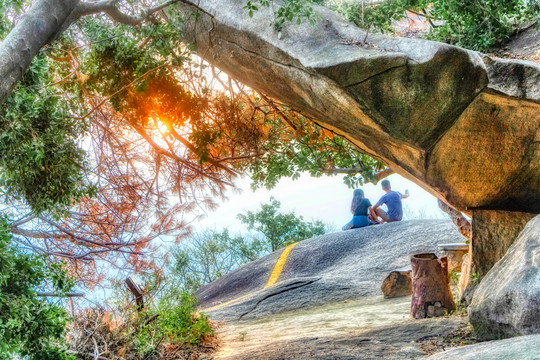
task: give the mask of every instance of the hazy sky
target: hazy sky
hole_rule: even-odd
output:
[[[320,178],[312,178],[304,174],[299,180],[282,179],[277,187],[271,190],[261,189],[253,192],[249,186],[249,179],[243,179],[236,184],[243,190],[241,194],[235,194],[229,191],[229,199],[223,202],[216,211],[208,213],[207,217],[194,224],[194,231],[210,228],[218,230],[227,227],[233,234],[247,231],[235,216],[248,210],[257,211],[261,204],[269,201],[270,195],[281,202],[282,211],[286,212],[293,211],[307,220],[320,219],[327,223],[333,224],[337,231],[351,219],[350,206],[353,190],[348,188],[342,181],[342,176],[324,176]],[[436,198],[431,195],[415,184],[394,173],[387,178],[391,181],[392,189],[404,193],[405,189],[409,190],[410,198],[403,200],[405,217],[413,217],[442,218],[446,216],[438,208]],[[369,184],[361,187],[367,196],[374,205],[384,193],[379,184],[376,186]]]

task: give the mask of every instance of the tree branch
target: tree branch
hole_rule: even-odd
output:
[[[468,239],[472,239],[472,225],[462,214],[462,213],[456,210],[446,203],[440,199],[438,199],[439,208],[450,216],[453,222],[458,228],[459,232]]]
[[[169,130],[173,137],[179,141],[191,151],[195,154],[197,154],[197,150],[196,147],[178,133],[175,129],[171,127]],[[238,173],[236,171],[222,164],[220,164],[221,160],[220,159],[216,160],[209,158],[207,161],[213,165],[224,170],[230,174],[237,177]]]
[[[108,15],[113,21],[132,26],[139,26],[153,14],[173,4],[180,2],[195,8],[199,11],[213,18],[214,16],[194,3],[186,0],[170,0],[157,5],[153,7],[144,8],[142,11],[140,16],[135,16],[123,13],[117,6],[119,0],[101,0],[103,1],[88,2],[84,2],[79,5],[78,14],[80,17],[99,13],[103,12]]]
[[[378,180],[381,180],[395,173],[392,169],[388,168],[385,169],[381,171],[376,174]]]
[[[78,292],[68,292],[64,294],[55,293],[51,292],[38,292],[37,294],[38,296],[47,297],[84,297],[85,295],[84,293]]]

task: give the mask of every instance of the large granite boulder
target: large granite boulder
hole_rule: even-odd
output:
[[[540,65],[532,62],[500,59],[438,42],[371,34],[364,43],[365,32],[344,20],[328,9],[315,7],[320,19],[312,26],[306,21],[299,25],[288,23],[279,33],[271,26],[273,19],[272,9],[260,8],[251,19],[243,8],[246,0],[200,0],[197,4],[213,17],[201,13],[186,19],[185,38],[194,44],[200,56],[246,84],[294,107],[348,138],[368,154],[382,160],[396,172],[410,179],[462,212],[477,208],[496,210],[540,213]],[[194,12],[193,7],[179,3],[179,11]]]
[[[445,360],[449,359],[456,360],[491,360],[495,359],[514,360],[536,360],[540,358],[539,354],[540,342],[540,335],[531,335],[496,341],[492,341],[451,349],[431,356],[426,359],[431,360]]]
[[[508,249],[519,235],[527,224],[535,215],[530,213],[486,210],[477,209],[472,212],[474,220],[472,226],[472,255],[471,272],[476,274],[481,278],[503,257]]]
[[[497,338],[540,333],[540,215],[528,222],[524,229],[505,255],[487,274],[476,289],[469,309],[469,318],[475,329],[481,336],[493,339]]]
[[[244,319],[262,318],[272,314],[308,309],[346,301],[361,301],[385,304],[382,295],[381,284],[390,271],[410,268],[410,255],[436,251],[439,243],[455,243],[461,241],[462,237],[450,220],[413,220],[389,223],[319,236],[299,242],[289,254],[276,283],[268,288],[266,285],[283,250],[279,250],[260,259],[245,265],[227,274],[198,290],[196,294],[200,309],[215,320],[224,321]]]

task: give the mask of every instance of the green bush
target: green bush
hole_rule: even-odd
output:
[[[99,307],[83,310],[76,314],[70,334],[70,351],[76,354],[76,360],[88,360],[88,354],[93,354],[96,350],[109,359],[140,360],[158,360],[164,358],[165,353],[168,359],[185,359],[185,353],[203,352],[208,351],[199,345],[214,333],[206,316],[197,312],[196,304],[196,298],[192,295],[177,288],[169,282],[165,282],[161,276],[154,274],[149,277],[145,292],[145,303],[144,308],[140,309],[133,303],[124,288],[117,287],[118,293],[111,298],[115,304],[112,308],[107,309]]]
[[[486,51],[507,40],[516,30],[532,21],[537,21],[540,14],[540,3],[536,0],[529,1],[519,0],[488,0],[482,1],[460,0],[387,0],[375,5],[363,4],[359,2],[345,2],[332,6],[350,21],[363,28],[385,33],[393,31],[392,21],[404,18],[406,9],[425,15],[426,20],[431,21],[432,27],[428,37],[437,40],[475,50]]]
[[[28,360],[57,360],[74,359],[67,355],[62,345],[67,322],[69,318],[63,308],[38,296],[37,290],[46,288],[60,294],[65,293],[70,290],[73,285],[72,280],[67,277],[62,265],[46,263],[46,258],[24,253],[13,245],[10,230],[10,225],[0,218],[0,359],[10,359],[14,356],[27,357]]]
[[[192,344],[200,344],[204,337],[213,332],[208,323],[208,319],[203,313],[197,316],[193,316],[196,312],[196,298],[192,295],[186,292],[181,292],[175,296],[169,297],[162,300],[159,305],[160,319],[157,323],[163,333],[163,335],[175,342],[186,342]]]
[[[433,8],[429,12],[433,20],[443,20],[442,25],[432,29],[430,37],[434,39],[440,40],[474,50],[486,51],[507,40],[517,29],[539,16],[538,1],[510,0],[487,0],[481,1],[439,0],[432,3]]]
[[[538,0],[485,0],[481,1],[465,0],[386,0],[375,4],[359,1],[342,1],[328,0],[324,1],[302,0],[286,0],[276,9],[274,25],[279,31],[287,21],[299,23],[305,19],[313,23],[317,19],[316,12],[313,7],[314,3],[324,4],[344,15],[348,20],[369,31],[393,32],[392,21],[404,18],[406,9],[423,15],[432,25],[429,38],[480,51],[486,51],[507,40],[517,30],[533,21],[538,22],[540,15],[540,4]],[[272,3],[267,0],[248,0],[245,7],[251,17],[260,6],[268,7]]]

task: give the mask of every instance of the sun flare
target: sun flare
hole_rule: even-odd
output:
[[[162,118],[156,117],[158,118],[154,118],[154,123],[155,123],[157,128],[160,132],[161,134],[165,135],[169,133],[169,127],[167,123],[168,122],[161,119]]]

